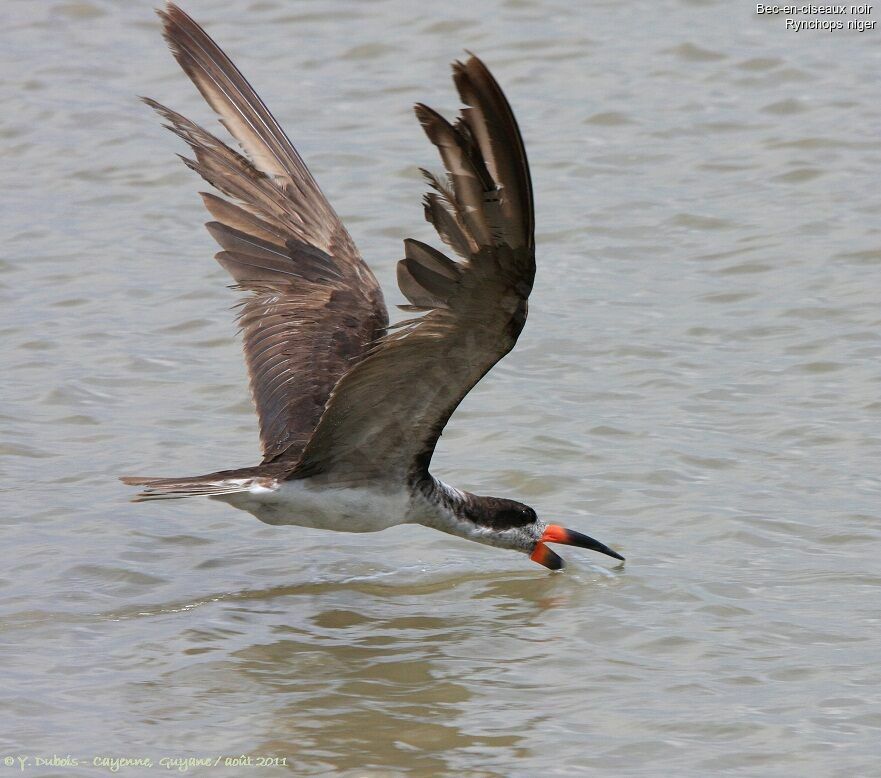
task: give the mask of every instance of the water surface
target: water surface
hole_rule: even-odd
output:
[[[10,2],[0,40],[3,251],[1,261],[3,393],[0,462],[4,564],[0,573],[0,755],[72,755],[87,766],[44,773],[94,775],[92,757],[280,756],[297,775],[871,775],[881,756],[881,528],[881,270],[878,33],[785,32],[782,18],[757,18],[750,3],[681,1],[568,3],[539,0],[471,2],[190,2],[186,7],[220,39],[286,126],[395,304],[394,269],[405,235],[435,241],[421,217],[418,165],[438,165],[409,108],[418,99],[449,111],[457,107],[446,64],[467,47],[491,63],[515,106],[532,164],[537,202],[539,273],[521,345],[466,399],[443,438],[433,470],[463,489],[524,499],[547,518],[595,535],[628,556],[626,567],[570,548],[568,572],[551,576],[524,558],[409,526],[366,537],[267,526],[220,503],[130,504],[119,473],[200,473],[257,461],[258,444],[223,271],[214,263],[196,178],[173,158],[181,146],[134,97],[148,94],[203,122],[210,113],[164,49],[149,1]]]

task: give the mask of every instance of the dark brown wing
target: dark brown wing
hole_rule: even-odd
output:
[[[242,289],[251,292],[242,305],[240,319],[252,395],[259,415],[264,461],[297,459],[318,422],[331,389],[341,375],[363,355],[366,346],[385,333],[388,317],[378,283],[289,139],[241,73],[201,27],[174,4],[159,12],[164,24],[164,34],[178,62],[244,150],[245,157],[181,115],[147,99],[168,122],[169,127],[189,144],[196,158],[184,162],[234,202],[203,193],[205,204],[215,220],[206,226],[224,250],[215,256]]]
[[[534,278],[534,219],[531,184],[524,147],[514,116],[499,86],[480,60],[472,56],[467,62],[454,64],[454,80],[466,108],[454,126],[426,106],[416,105],[416,113],[429,139],[438,149],[448,174],[446,182],[426,174],[435,191],[426,197],[426,215],[446,243],[463,258],[460,263],[415,240],[405,241],[405,259],[399,263],[399,285],[414,309],[428,312],[386,335],[360,363],[343,375],[331,394],[328,405],[292,477],[323,474],[330,480],[351,482],[379,478],[418,478],[424,474],[444,425],[465,395],[514,345],[527,317],[527,300]]]

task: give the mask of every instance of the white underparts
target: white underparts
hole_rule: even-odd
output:
[[[303,480],[277,481],[275,486],[254,485],[248,491],[219,496],[215,498],[251,513],[263,522],[273,525],[293,525],[351,532],[371,532],[408,522],[411,495],[403,489],[319,486]]]

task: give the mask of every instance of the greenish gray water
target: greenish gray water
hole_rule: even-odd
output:
[[[597,536],[629,557],[625,567],[567,548],[568,572],[550,576],[524,558],[409,526],[366,537],[268,526],[216,502],[131,505],[117,474],[199,472],[257,461],[257,436],[229,308],[235,300],[201,223],[200,182],[172,156],[182,148],[133,97],[147,93],[201,121],[210,114],[165,50],[148,1],[7,3],[2,42],[2,365],[0,640],[0,755],[78,757],[79,768],[31,768],[31,775],[95,775],[94,756],[151,757],[157,765],[119,774],[159,774],[161,757],[280,756],[299,775],[872,775],[881,756],[881,510],[881,294],[879,32],[786,32],[782,17],[757,17],[752,3],[682,1],[565,3],[546,0],[467,2],[190,2],[187,6],[239,63],[293,137],[395,304],[394,269],[404,235],[434,240],[422,219],[417,165],[437,165],[409,109],[417,99],[448,110],[457,107],[446,64],[468,47],[489,61],[510,96],[525,134],[537,196],[539,274],[522,343],[465,401],[444,437],[433,469],[453,485],[528,501],[545,517]],[[197,774],[280,775],[279,768],[204,769]]]

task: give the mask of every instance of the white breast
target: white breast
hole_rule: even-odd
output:
[[[403,488],[384,488],[382,484],[370,488],[356,487],[331,487],[312,484],[307,480],[281,481],[275,489],[256,485],[246,492],[216,496],[221,500],[251,513],[265,523],[275,525],[293,525],[352,532],[368,532],[381,530],[409,521],[411,494]]]

